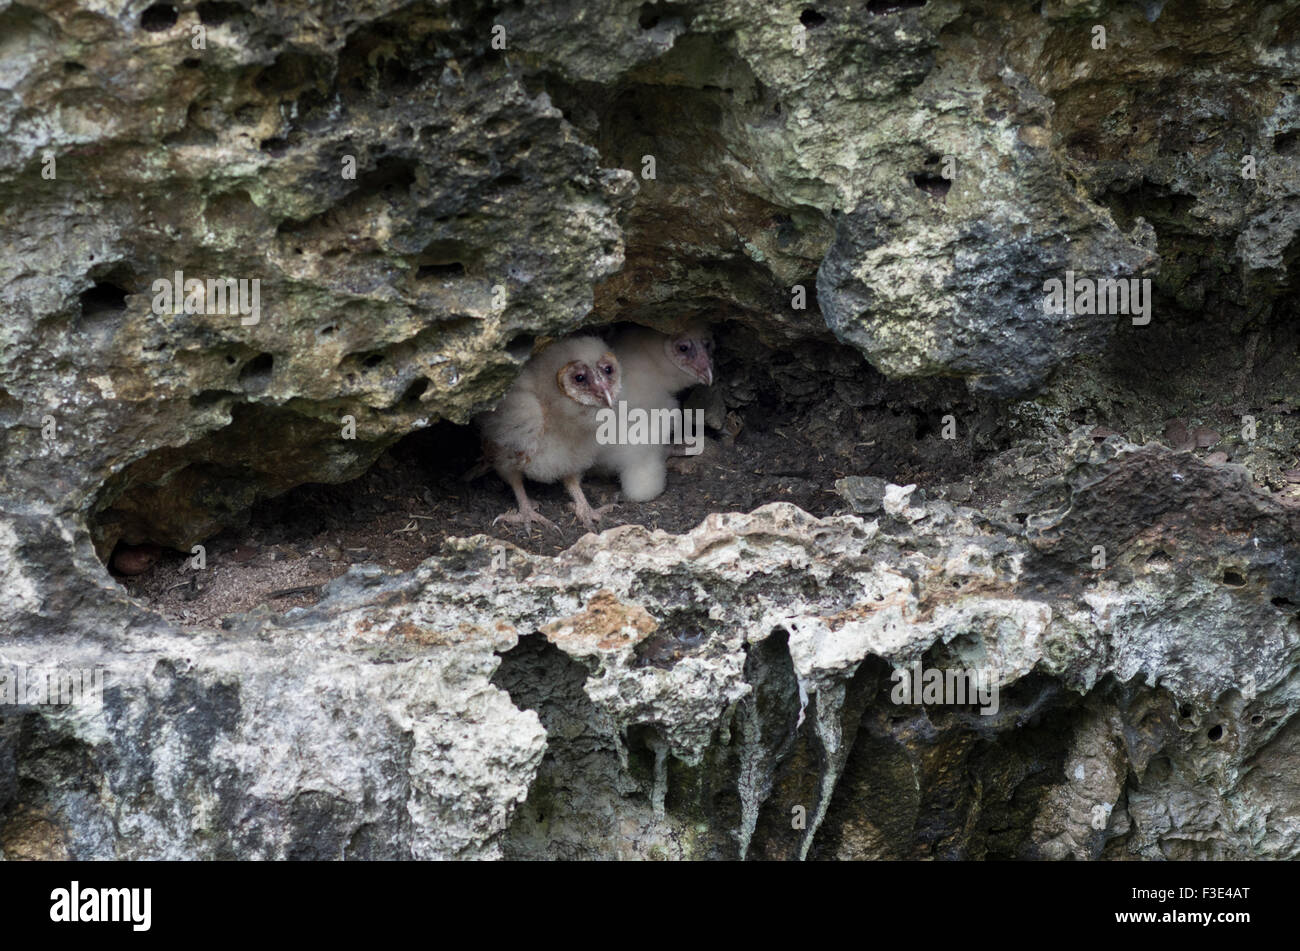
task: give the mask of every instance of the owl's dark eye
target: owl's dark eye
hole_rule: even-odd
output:
[[[612,365],[607,365],[601,368],[606,375],[613,375],[614,370]]]
[[[574,376],[574,382],[580,384],[584,384],[587,380],[586,373],[579,373]]]
[[[683,343],[678,345],[678,350],[682,353],[688,353],[690,348],[689,344]]]

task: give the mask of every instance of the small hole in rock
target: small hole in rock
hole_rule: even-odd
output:
[[[364,359],[363,364],[364,368],[373,368],[383,363],[385,358],[383,354],[372,354]]]
[[[80,295],[80,300],[83,316],[116,312],[125,312],[127,291],[116,285],[101,281]]]
[[[530,334],[520,334],[510,340],[506,347],[507,353],[514,359],[521,362],[527,360],[531,355],[536,338]]]
[[[249,390],[263,389],[269,384],[274,366],[274,357],[268,353],[262,353],[250,360],[241,370],[239,376],[239,381]]]
[[[178,14],[176,8],[169,4],[154,4],[143,11],[140,22],[143,29],[149,32],[159,32],[164,31],[175,25],[178,19]]]
[[[421,265],[416,272],[417,279],[424,279],[460,276],[464,274],[465,270],[463,264],[456,262],[441,264],[431,264]]]
[[[1207,730],[1207,736],[1210,741],[1217,742],[1223,735],[1223,729],[1221,725],[1216,725]]]
[[[1251,721],[1252,724],[1258,726],[1264,722],[1264,716],[1257,714],[1252,716]]]
[[[661,25],[669,27],[688,25],[692,17],[686,8],[671,2],[642,3],[638,16],[638,24],[641,29],[646,31],[653,30]]]
[[[407,388],[402,397],[402,401],[406,403],[417,403],[422,394],[427,391],[430,384],[428,378],[420,378],[415,381]]]
[[[933,173],[923,172],[912,176],[915,186],[933,197],[944,198],[951,188],[951,181]]]
[[[65,61],[63,65],[65,72],[72,74],[83,72],[85,71],[86,67],[80,63],[73,61]]]
[[[1236,571],[1229,570],[1224,572],[1223,577],[1223,583],[1230,586],[1239,587],[1245,585],[1246,581],[1244,577]]]
[[[803,10],[800,15],[800,22],[806,27],[811,29],[826,23],[826,17],[811,7]]]
[[[1193,711],[1191,705],[1184,704],[1179,707],[1179,716],[1186,719],[1191,717]]]

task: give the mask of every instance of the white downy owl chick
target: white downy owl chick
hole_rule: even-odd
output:
[[[536,510],[524,489],[523,478],[545,483],[561,481],[572,498],[575,514],[590,531],[606,509],[593,510],[581,490],[580,476],[595,464],[597,412],[601,407],[613,407],[622,387],[620,363],[605,342],[595,336],[578,336],[557,341],[532,357],[496,408],[475,418],[482,434],[485,459],[513,489],[519,510],[506,513],[494,520],[523,525],[529,535],[533,522],[559,529]]]
[[[649,411],[679,409],[676,393],[696,384],[710,385],[713,380],[712,354],[713,339],[706,327],[694,326],[672,337],[644,327],[632,327],[617,334],[611,342],[622,369],[623,395],[629,415],[634,408]],[[631,501],[646,501],[657,497],[665,489],[667,457],[672,453],[672,446],[653,444],[613,444],[600,446],[596,462],[598,470],[618,474],[624,497]]]

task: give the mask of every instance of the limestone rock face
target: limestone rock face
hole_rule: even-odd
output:
[[[1300,207],[1300,4],[779,0],[358,3],[0,1],[0,854],[7,858],[1240,858],[1300,856],[1297,575],[1295,288]],[[549,557],[481,536],[447,540],[411,573],[357,565],[311,608],[232,615],[217,629],[179,629],[124,593],[103,563],[119,541],[187,550],[297,485],[353,480],[405,435],[490,408],[545,338],[623,320],[669,329],[699,317],[727,327],[737,368],[710,412],[731,440],[776,397],[810,407],[810,433],[869,447],[906,437],[963,460],[961,478],[893,481],[882,467],[824,474],[845,512],[820,518],[784,502],[711,516],[681,535],[622,525]],[[1092,279],[1151,280],[1153,315],[1043,311],[1044,283],[1070,272]],[[899,703],[895,672],[945,668],[986,671],[997,709]],[[28,703],[28,672],[101,670],[102,704]],[[1215,438],[1162,447],[1169,419],[1185,417]],[[839,421],[876,415],[869,433]],[[956,415],[959,441],[937,434]]]
[[[97,642],[67,635],[28,639],[6,647],[8,663],[38,668],[55,650],[66,665],[108,667],[102,711],[31,707],[8,719],[4,753],[30,785],[15,798],[5,849],[87,857],[807,857],[1206,857],[1295,855],[1297,815],[1257,789],[1260,775],[1283,775],[1292,755],[1287,726],[1300,702],[1288,664],[1300,642],[1293,613],[1275,604],[1297,581],[1273,556],[1293,554],[1297,514],[1242,486],[1237,474],[1132,445],[1118,455],[1086,457],[1065,481],[1071,502],[1018,535],[949,503],[905,504],[870,521],[850,515],[818,520],[785,503],[710,519],[686,536],[667,536],[632,525],[591,536],[557,558],[535,557],[481,537],[459,541],[409,575],[354,568],[315,609],[232,620],[227,630],[197,637],[124,621]],[[893,674],[920,664],[988,670],[993,715],[892,704]],[[1121,553],[1113,574],[1066,571],[1080,519],[1090,521],[1089,539]],[[1146,531],[1120,515],[1105,523],[1115,492],[1148,497]],[[1169,504],[1177,475],[1191,484],[1192,511]],[[981,781],[946,796],[956,763]],[[1194,503],[1215,496],[1231,498],[1225,514]],[[802,830],[790,825],[797,806],[809,817]],[[1205,834],[1189,845],[1188,824]]]

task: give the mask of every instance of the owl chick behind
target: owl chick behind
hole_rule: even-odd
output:
[[[676,393],[696,384],[711,385],[713,378],[712,354],[713,342],[711,333],[703,325],[693,325],[681,333],[669,336],[637,325],[617,333],[610,342],[622,368],[623,394],[629,413],[635,409],[648,411],[679,409]],[[613,444],[600,446],[596,459],[596,469],[618,475],[624,497],[632,501],[647,501],[661,495],[666,485],[667,458],[674,450],[672,445],[650,444]]]

